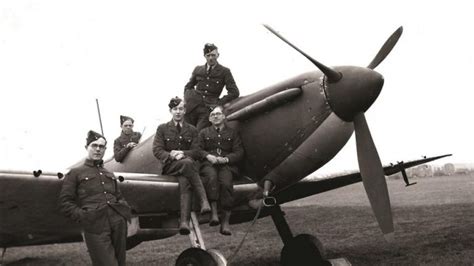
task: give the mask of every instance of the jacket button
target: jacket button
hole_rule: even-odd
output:
[[[103,184],[105,184],[105,182],[100,182]]]
[[[106,190],[105,192],[104,190],[104,194],[107,194]]]
[[[87,178],[86,176],[85,180],[89,180],[88,176]]]
[[[110,204],[110,201],[107,201],[108,204]]]

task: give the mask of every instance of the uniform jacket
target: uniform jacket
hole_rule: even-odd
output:
[[[179,134],[173,120],[170,122],[159,125],[156,132],[153,144],[153,154],[161,163],[166,164],[170,159],[169,155],[171,150],[179,150],[183,151],[185,155],[194,159],[199,159],[199,148],[197,139],[198,133],[196,128],[190,124],[184,122],[180,133]]]
[[[239,96],[239,91],[229,68],[223,66],[217,63],[208,74],[207,71],[207,64],[195,67],[189,82],[185,85],[184,98],[186,105],[187,112],[191,112],[194,108],[200,104],[213,105],[223,105]],[[226,86],[228,94],[220,99],[218,98],[222,92],[224,86]]]
[[[137,143],[139,142],[141,137],[141,133],[137,132],[132,132],[132,134],[128,135],[124,134],[123,131],[122,131],[120,136],[114,141],[114,157],[117,162],[122,162],[125,158],[128,153],[132,148],[126,147],[128,143],[133,142]]]
[[[199,138],[200,155],[203,160],[205,160],[206,156],[210,154],[217,156],[226,157],[229,159],[228,165],[237,170],[237,164],[242,160],[244,155],[244,151],[241,139],[237,131],[227,126],[223,126],[225,127],[218,133],[214,126],[209,126],[211,127],[204,128],[199,134],[198,140]]]
[[[85,231],[93,233],[100,233],[103,227],[103,223],[107,222],[107,212],[109,207],[116,211],[118,214],[128,220],[131,220],[131,208],[122,196],[116,179],[113,173],[104,168],[102,164],[95,164],[93,160],[86,159],[84,165],[72,169],[65,177],[59,197],[59,205],[62,212],[68,217],[81,224]]]

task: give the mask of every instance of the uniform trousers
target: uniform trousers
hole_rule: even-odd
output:
[[[108,219],[103,223],[99,223],[103,225],[102,232],[97,234],[95,233],[84,232],[84,237],[88,251],[94,266],[124,266],[126,263],[126,249],[127,227],[126,219],[124,218],[111,208],[107,206],[106,211],[106,215],[103,215],[101,219]]]
[[[179,184],[180,192],[182,194],[187,193],[191,193],[192,187],[197,188],[203,185],[198,171],[198,163],[193,160],[194,159],[188,158],[184,158],[180,160],[174,160],[166,164],[163,169],[163,174],[166,175],[177,176]]]
[[[209,106],[208,106],[203,103],[202,103],[197,106],[190,112],[185,114],[184,118],[186,122],[197,127],[198,132],[204,128],[205,128],[211,125],[209,121],[209,117],[210,111]]]
[[[231,210],[233,205],[233,173],[228,165],[212,165],[206,162],[202,164],[201,170],[201,174],[206,181],[205,184],[206,190],[208,194],[208,199],[211,201],[218,201],[221,206],[223,210]]]

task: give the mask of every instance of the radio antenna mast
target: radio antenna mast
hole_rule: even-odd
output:
[[[96,97],[96,102],[98,114],[100,125],[102,136],[106,137],[105,136],[104,134],[103,127],[101,117],[100,107],[99,106],[99,102],[97,98]]]

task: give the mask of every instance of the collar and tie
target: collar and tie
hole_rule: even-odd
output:
[[[214,66],[209,66],[208,64],[207,68],[206,73],[207,71],[207,75],[209,75],[213,67]]]
[[[180,122],[179,124],[178,122],[176,126],[178,133],[181,133],[181,129],[182,129]]]

